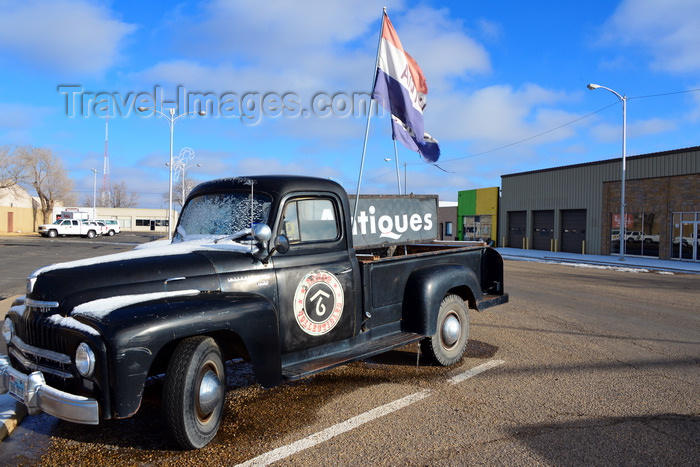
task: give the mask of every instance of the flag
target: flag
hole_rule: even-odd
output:
[[[426,161],[437,162],[440,152],[436,141],[424,132],[423,111],[425,107],[428,90],[426,81],[421,69],[416,62],[403,48],[396,32],[388,17],[385,13],[379,49],[378,64],[372,97],[392,115],[392,138],[401,141],[407,148],[419,152]]]
[[[419,144],[414,132],[400,120],[396,116],[392,115],[392,138],[401,142],[410,150],[417,151],[426,162],[436,163],[440,155],[440,150],[438,145],[438,141],[431,137],[428,133],[424,133],[423,144]]]

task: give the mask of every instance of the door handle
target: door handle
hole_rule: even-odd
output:
[[[337,273],[335,274],[340,275],[346,274],[352,272],[352,268],[348,268],[344,270]]]

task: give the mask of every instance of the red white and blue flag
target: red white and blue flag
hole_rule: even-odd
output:
[[[384,13],[383,29],[379,47],[378,66],[376,73],[375,85],[372,96],[378,103],[392,114],[392,135],[393,139],[400,141],[408,148],[419,152],[425,160],[433,163],[438,160],[440,153],[437,141],[424,132],[423,111],[425,107],[428,90],[426,81],[421,69],[416,62],[403,48],[396,32],[387,15]]]

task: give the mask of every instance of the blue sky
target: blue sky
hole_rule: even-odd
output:
[[[504,174],[620,157],[622,113],[618,97],[602,88],[591,92],[585,86],[592,81],[628,96],[628,156],[700,145],[700,3],[695,0],[591,0],[583,2],[501,0],[497,2],[447,1],[281,1],[252,2],[243,0],[168,1],[0,0],[0,144],[49,147],[63,160],[81,201],[93,193],[93,167],[102,172],[105,134],[104,104],[95,106],[90,94],[115,102],[109,122],[110,181],[126,183],[128,189],[139,194],[139,207],[167,207],[169,124],[151,111],[138,113],[133,98],[155,98],[157,106],[175,102],[178,93],[209,95],[217,107],[204,116],[182,116],[174,124],[174,153],[187,146],[196,153],[187,175],[201,181],[218,177],[272,173],[305,174],[336,178],[352,194],[356,189],[367,119],[361,108],[339,106],[371,91],[382,9],[385,5],[404,47],[422,67],[429,86],[424,128],[441,143],[440,170],[423,162],[417,154],[399,146],[399,160],[405,164],[408,192],[439,195],[442,200],[456,200],[458,190],[498,186]],[[371,117],[362,193],[396,193],[397,187],[394,154],[388,114]],[[315,98],[336,96],[337,109],[310,111]],[[240,102],[252,109],[241,119]],[[193,110],[182,103],[176,114]],[[69,97],[88,104],[71,106]]]

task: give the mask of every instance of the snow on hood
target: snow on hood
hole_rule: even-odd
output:
[[[214,243],[220,236],[201,236],[191,241],[175,243],[167,241],[159,241],[142,244],[150,246],[140,246],[131,251],[54,264],[37,269],[28,277],[35,278],[44,273],[55,270],[66,269],[127,260],[155,257],[187,254],[199,251],[228,251],[240,253],[253,253],[258,250],[254,247],[251,251],[251,246],[233,242],[226,242]]]
[[[70,314],[72,316],[83,316],[99,320],[101,320],[115,310],[147,301],[184,296],[194,296],[199,294],[200,290],[184,290],[180,291],[160,292],[153,293],[139,294],[111,297],[87,302],[76,306]]]

